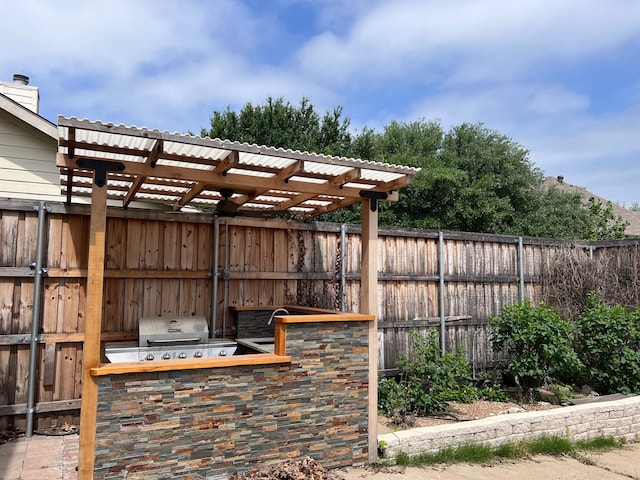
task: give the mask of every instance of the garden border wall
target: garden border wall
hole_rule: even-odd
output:
[[[624,399],[571,406],[549,410],[497,415],[492,417],[460,423],[424,427],[378,435],[378,439],[384,458],[394,458],[401,452],[412,456],[470,443],[480,443],[494,446],[531,439],[540,436],[556,436],[565,437],[573,441],[587,440],[600,437],[613,437],[630,441],[640,439],[640,395]]]

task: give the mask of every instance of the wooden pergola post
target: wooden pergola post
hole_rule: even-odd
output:
[[[107,185],[97,186],[95,179],[92,187],[88,263],[87,296],[87,307],[85,323],[85,337],[83,349],[82,394],[80,422],[80,433],[78,475],[79,480],[93,480],[98,392],[97,378],[90,374],[91,368],[98,367],[100,362],[100,344],[102,321],[105,247],[107,193]]]
[[[362,228],[361,239],[362,244],[361,269],[361,313],[372,315],[376,317],[369,325],[369,395],[368,418],[368,454],[370,463],[375,463],[378,458],[377,432],[378,356],[377,334],[378,328],[377,309],[378,311],[377,281],[378,261],[377,257],[378,229],[378,220],[377,199],[363,199],[361,206],[361,224]]]

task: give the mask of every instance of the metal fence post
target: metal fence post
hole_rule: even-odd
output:
[[[443,355],[446,351],[446,326],[445,319],[446,321],[445,310],[445,284],[444,277],[445,273],[444,258],[444,240],[443,233],[441,230],[438,237],[439,241],[438,247],[439,257],[439,290],[440,324],[440,330],[441,352]]]
[[[524,303],[525,297],[525,293],[524,270],[524,255],[523,238],[519,236],[518,242],[519,280],[519,287],[520,301]]]
[[[35,265],[29,265],[34,268],[34,290],[32,316],[30,343],[30,348],[28,373],[26,420],[25,437],[30,438],[33,432],[36,379],[35,380],[38,346],[38,338],[40,323],[40,312],[42,284],[42,275],[47,271],[43,267],[44,231],[45,227],[45,215],[46,211],[44,202],[40,201],[38,208],[38,226],[37,237],[36,258]]]

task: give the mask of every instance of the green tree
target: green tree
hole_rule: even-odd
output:
[[[533,166],[528,151],[506,136],[486,128],[481,124],[465,124],[453,128],[445,137],[440,155],[444,165],[462,172],[454,190],[455,197],[451,200],[456,206],[454,215],[448,214],[448,224],[456,230],[479,231],[494,233],[503,233],[527,207],[531,197],[541,184],[543,176],[541,171]]]
[[[615,215],[613,211],[613,204],[609,201],[604,204],[602,202],[591,197],[588,202],[587,208],[593,221],[588,236],[584,239],[593,240],[611,239],[620,238],[624,238],[625,234],[625,230],[628,223],[620,216]]]
[[[452,128],[446,135],[438,122],[420,120],[409,123],[392,122],[379,134],[366,129],[352,141],[352,153],[365,159],[423,168],[410,186],[400,191],[398,203],[381,205],[380,225],[495,233],[502,233],[514,223],[542,181],[542,173],[533,167],[528,157],[528,152],[507,137],[485,127],[481,124],[465,124]]]
[[[505,229],[504,233],[517,235],[563,239],[587,239],[593,222],[591,213],[584,205],[580,194],[562,191],[555,188],[551,188],[547,190],[540,188],[530,196],[530,201],[523,215],[515,219],[512,226]]]
[[[342,116],[342,107],[337,107],[320,116],[306,97],[297,105],[269,97],[263,105],[246,104],[238,113],[231,110],[215,111],[210,118],[210,128],[201,130],[201,135],[263,145],[417,167],[422,169],[412,184],[399,192],[399,201],[394,203],[381,202],[379,222],[383,226],[408,227],[585,240],[619,238],[624,235],[625,222],[613,215],[612,206],[593,201],[585,205],[578,195],[542,188],[542,172],[530,161],[528,151],[508,137],[479,123],[456,126],[445,133],[439,122],[422,119],[411,122],[390,122],[380,133],[367,127],[353,134],[349,133],[349,119]],[[360,204],[322,215],[318,220],[357,224],[360,220]]]
[[[201,130],[201,136],[226,139],[253,144],[333,155],[346,155],[349,151],[351,136],[348,130],[350,122],[348,118],[342,118],[342,106],[326,112],[321,118],[308,98],[302,99],[298,107],[280,98],[275,99],[268,97],[265,104],[256,106],[249,102],[237,113],[228,107],[223,111],[215,111],[210,118],[210,128]]]

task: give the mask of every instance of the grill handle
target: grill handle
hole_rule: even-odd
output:
[[[159,339],[157,340],[147,339],[147,343],[150,345],[159,344],[168,344],[172,345],[181,344],[199,344],[201,339],[198,337],[191,338],[169,339]]]

